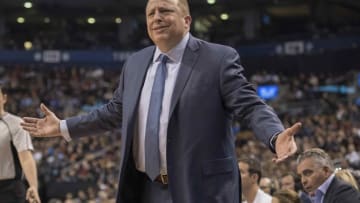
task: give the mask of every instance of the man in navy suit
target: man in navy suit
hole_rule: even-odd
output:
[[[190,14],[187,0],[148,0],[146,8],[147,30],[149,36],[155,45],[142,49],[129,57],[123,67],[119,84],[108,104],[88,114],[61,120],[43,104],[40,109],[45,113],[45,118],[24,118],[23,127],[34,136],[41,137],[63,136],[69,141],[71,138],[121,127],[122,139],[119,185],[117,203],[169,203],[239,203],[239,173],[235,151],[235,138],[231,131],[231,124],[235,119],[252,128],[257,138],[276,153],[273,161],[280,162],[297,151],[294,136],[301,127],[300,122],[285,130],[277,116],[257,95],[253,87],[244,76],[238,53],[233,48],[203,41],[192,36],[189,32],[192,18]],[[149,114],[153,85],[158,68],[166,65],[167,73],[161,106],[161,111],[156,145],[160,158],[157,178],[150,178],[146,165],[152,162],[145,152],[147,124]],[[164,54],[168,60],[162,61]]]
[[[321,149],[317,148],[313,148],[308,150],[307,150],[300,154],[297,160],[297,172],[301,178],[302,185],[306,192],[308,192],[313,203],[355,203],[360,202],[360,192],[353,187],[337,178],[334,173],[334,167],[332,161],[327,153]]]

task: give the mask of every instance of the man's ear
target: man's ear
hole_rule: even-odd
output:
[[[323,168],[324,172],[328,175],[331,175],[333,172],[329,167],[325,166]]]
[[[261,180],[258,179],[260,178],[258,174],[254,173],[250,175],[252,182],[253,183],[257,183]]]
[[[192,21],[192,17],[189,15],[185,16],[184,18],[186,29],[190,30],[191,23]]]

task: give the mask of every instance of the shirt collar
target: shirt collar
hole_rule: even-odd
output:
[[[156,47],[156,48],[153,59],[153,63],[157,61],[158,61],[160,54],[165,54],[172,62],[179,63],[181,60],[186,47],[187,43],[189,39],[189,33],[187,33],[179,43],[173,48],[166,53],[162,53],[158,47]]]
[[[317,190],[319,190],[323,193],[321,194],[326,194],[327,191],[331,183],[335,176],[334,172],[332,175],[327,178],[325,182],[321,185],[319,187]]]

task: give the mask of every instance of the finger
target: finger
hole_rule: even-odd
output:
[[[289,128],[288,129],[289,134],[288,135],[292,136],[294,135],[301,129],[302,125],[300,122],[295,123],[293,126],[292,126]]]
[[[27,190],[26,195],[26,200],[30,201],[31,197],[31,191],[29,190]]]
[[[39,197],[38,193],[35,192],[33,199],[33,202],[36,203],[40,203],[41,202]]]
[[[22,126],[23,129],[29,132],[36,132],[37,130],[37,128],[33,126]]]
[[[34,127],[35,128],[36,127],[36,123],[32,123],[22,122],[19,124],[23,127]]]
[[[290,156],[296,153],[298,149],[297,150],[297,146],[295,142],[294,142],[293,146],[290,150]]]
[[[46,115],[50,115],[52,112],[47,108],[45,104],[41,103],[40,108],[42,112]]]
[[[29,192],[29,202],[33,202],[34,203],[39,202],[40,199],[39,198],[37,192],[31,189],[27,192]]]
[[[286,152],[282,155],[276,154],[276,156],[271,160],[274,162],[278,163],[283,161],[287,159],[291,156],[295,154],[297,151],[297,145],[295,144],[293,144],[292,147],[290,147],[288,148],[288,152]]]
[[[274,157],[272,160],[273,162],[278,163],[282,162],[288,158],[290,156],[287,155],[285,155],[281,157]]]
[[[31,199],[32,203],[36,203],[39,202],[35,196],[34,195]]]
[[[23,117],[23,121],[25,121],[22,123],[36,123],[39,119],[38,118],[28,117]]]
[[[38,128],[30,127],[23,126],[22,128],[26,131],[28,132],[33,136],[41,136],[40,132],[36,129]]]

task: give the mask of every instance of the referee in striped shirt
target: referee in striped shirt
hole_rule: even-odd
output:
[[[4,107],[7,100],[7,95],[2,85],[0,85],[0,164],[0,203],[24,203],[27,199],[29,203],[40,203],[40,200],[38,192],[38,185],[36,164],[33,158],[32,153],[33,147],[30,135],[20,127],[21,118],[5,111]],[[22,181],[23,173],[29,185],[29,187],[26,192],[24,182]]]

